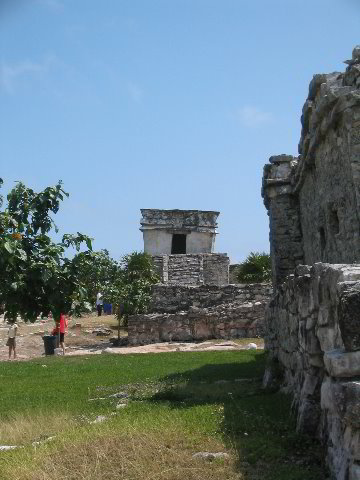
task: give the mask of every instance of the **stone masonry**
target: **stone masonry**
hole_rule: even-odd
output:
[[[319,437],[327,448],[327,459],[332,478],[338,480],[360,480],[360,220],[360,47],[356,47],[344,73],[319,74],[314,76],[309,87],[309,93],[302,112],[302,128],[298,157],[286,155],[273,156],[264,168],[262,193],[269,216],[274,296],[266,312],[265,341],[270,360],[264,379],[264,386],[271,386],[280,381],[282,387],[293,395],[298,414],[297,429]]]
[[[217,231],[217,219],[220,213],[216,211],[184,210],[177,210],[141,209],[142,216],[140,229],[143,233],[144,243],[144,252],[152,255],[156,267],[160,276],[161,282],[167,284],[196,285],[210,284],[215,285],[225,285],[229,283],[229,258],[225,253],[219,254],[213,253]]]
[[[262,192],[269,215],[270,225],[270,242],[273,265],[273,278],[275,285],[281,282],[299,264],[312,264],[319,261],[331,263],[355,263],[360,261],[360,63],[360,47],[356,47],[345,73],[316,74],[310,84],[308,97],[303,108],[302,119],[302,131],[299,147],[299,157],[284,155],[270,157],[270,163],[264,167],[263,186]]]
[[[229,257],[225,254],[186,254],[153,256],[154,263],[160,276],[161,282],[169,284],[194,285],[201,285],[205,284],[214,285],[227,285],[229,282]]]
[[[220,213],[215,211],[183,210],[175,209],[171,210],[149,209],[141,209],[142,216],[140,229],[143,233],[144,243],[144,251],[152,255],[156,255],[212,253],[214,249],[215,239],[217,232],[217,218]]]
[[[272,288],[267,284],[237,285],[229,285],[219,286],[211,285],[193,286],[157,284],[153,286],[152,301],[149,314],[130,316],[128,324],[129,345],[153,343],[165,341],[184,341],[203,340],[213,338],[227,339],[232,338],[264,336],[264,316],[265,308],[271,296]]]
[[[333,477],[338,480],[357,480],[360,462],[360,305],[360,265],[335,265],[318,263],[313,266],[298,266],[295,271],[278,289],[267,310],[266,321],[265,348],[269,351],[269,364],[264,379],[264,387],[273,386],[274,381],[281,381],[285,390],[293,395],[294,404],[297,408],[297,430],[319,437],[327,447],[327,461]]]

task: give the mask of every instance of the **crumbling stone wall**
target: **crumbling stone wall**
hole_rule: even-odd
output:
[[[272,263],[272,279],[275,286],[279,284],[285,279],[288,274],[292,273],[297,265],[304,263],[302,232],[300,222],[300,208],[298,200],[293,191],[291,182],[297,162],[294,157],[286,155],[270,156],[270,164],[265,165],[264,170],[262,195],[264,196],[264,201],[265,205],[268,210],[270,229],[269,240],[270,238],[270,252]]]
[[[217,286],[205,285],[199,287],[175,285],[169,286],[159,284],[153,285],[152,296],[152,300],[149,309],[151,313],[174,313],[178,311],[188,311],[191,307],[202,308],[207,308],[235,302],[242,303],[253,303],[258,302],[265,303],[270,300],[272,293],[272,289],[271,285],[263,283],[264,284],[248,284],[226,285],[219,288]]]
[[[293,395],[294,404],[297,408],[297,430],[318,436],[327,447],[327,460],[334,479],[341,480],[359,480],[360,469],[360,265],[334,265],[317,263],[313,266],[299,266],[278,289],[267,310],[265,326],[266,331],[265,340],[270,359],[264,379],[264,387],[273,386],[275,381],[281,381],[287,391]]]
[[[302,113],[302,128],[298,158],[287,155],[273,156],[264,168],[262,193],[269,216],[273,283],[275,294],[266,312],[265,343],[270,360],[264,379],[265,386],[273,385],[279,379],[283,387],[292,394],[298,412],[297,429],[319,436],[327,447],[327,458],[332,478],[339,480],[360,480],[360,308],[360,47],[356,47],[344,73],[319,74],[313,77]],[[280,371],[283,375],[281,379],[277,378]]]
[[[271,286],[266,284],[212,286],[208,285],[198,286],[185,286],[177,285],[171,286],[158,284],[153,286],[151,313],[143,315],[134,315],[129,318],[128,325],[129,344],[143,344],[167,341],[180,341],[203,340],[211,338],[233,338],[262,336],[264,332],[264,312],[272,292]]]
[[[161,282],[171,285],[173,284],[180,285],[201,285],[205,284],[214,285],[227,285],[229,282],[229,257],[225,254],[178,254],[174,255],[153,256],[154,264],[160,276]]]
[[[299,144],[299,156],[280,155],[271,157],[270,162],[264,168],[262,195],[270,218],[270,242],[273,261],[273,282],[275,286],[281,283],[297,264],[312,264],[319,261],[333,263],[353,263],[360,262],[360,47],[356,47],[345,73],[318,74],[314,76],[309,87],[309,94],[303,108],[301,138]]]

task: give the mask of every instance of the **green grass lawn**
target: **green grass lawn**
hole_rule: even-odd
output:
[[[0,479],[19,480],[97,479],[104,480],[108,478],[132,480],[148,479],[171,480],[184,479],[317,480],[326,479],[320,460],[323,452],[310,439],[294,434],[294,419],[290,412],[290,401],[285,395],[278,393],[266,393],[261,390],[261,380],[266,356],[260,351],[215,352],[120,355],[105,355],[82,357],[49,357],[29,362],[0,362],[0,445],[23,445],[21,449],[0,453]],[[228,452],[228,458],[209,461],[191,457],[199,451]],[[54,436],[53,440],[34,447],[32,442]],[[99,414],[107,417],[104,422],[91,424]],[[120,392],[128,395],[125,400],[109,396]],[[119,402],[128,404],[123,408],[115,408]]]

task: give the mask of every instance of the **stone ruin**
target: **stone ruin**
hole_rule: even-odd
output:
[[[143,233],[144,245],[144,252],[155,256],[159,255],[182,254],[192,254],[213,253],[217,231],[217,219],[219,215],[219,211],[177,210],[141,209],[142,216],[140,229]]]
[[[205,340],[212,338],[230,338],[264,336],[264,311],[272,292],[272,287],[266,284],[242,285],[229,285],[229,259],[227,254],[214,253],[215,237],[217,233],[217,219],[220,212],[192,210],[164,210],[142,209],[141,229],[144,239],[144,252],[151,254],[160,276],[160,283],[153,286],[151,303],[147,314],[130,316],[128,323],[128,338],[131,345],[173,341]]]
[[[265,327],[265,346],[269,353],[269,361],[264,380],[264,386],[280,385],[293,396],[297,412],[297,429],[319,438],[327,448],[327,461],[332,477],[337,480],[360,480],[360,47],[356,47],[344,73],[316,74],[310,83],[309,94],[302,111],[302,129],[298,157],[287,155],[273,156],[264,168],[262,193],[269,217],[274,294],[266,312]]]
[[[141,209],[142,216],[140,229],[143,233],[144,243],[144,252],[152,255],[162,283],[184,285],[201,285],[205,284],[220,285],[225,285],[229,283],[229,259],[227,254],[217,254],[213,253],[217,231],[217,219],[220,212],[212,211],[186,210],[169,210]]]

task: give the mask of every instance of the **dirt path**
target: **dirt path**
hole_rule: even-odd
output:
[[[237,339],[233,341],[225,340],[214,340],[198,343],[187,343],[167,342],[134,347],[114,347],[109,338],[117,336],[117,319],[112,315],[99,317],[94,315],[86,317],[69,320],[69,329],[65,338],[66,348],[66,355],[113,354],[158,353],[172,351],[198,351],[221,350],[237,350],[248,348],[249,343],[255,343],[258,348],[263,348],[263,339]],[[44,356],[44,350],[43,335],[51,332],[55,322],[51,319],[39,320],[32,324],[18,321],[17,352],[17,360],[26,360]],[[8,360],[8,349],[6,345],[8,326],[0,317],[0,361]]]

